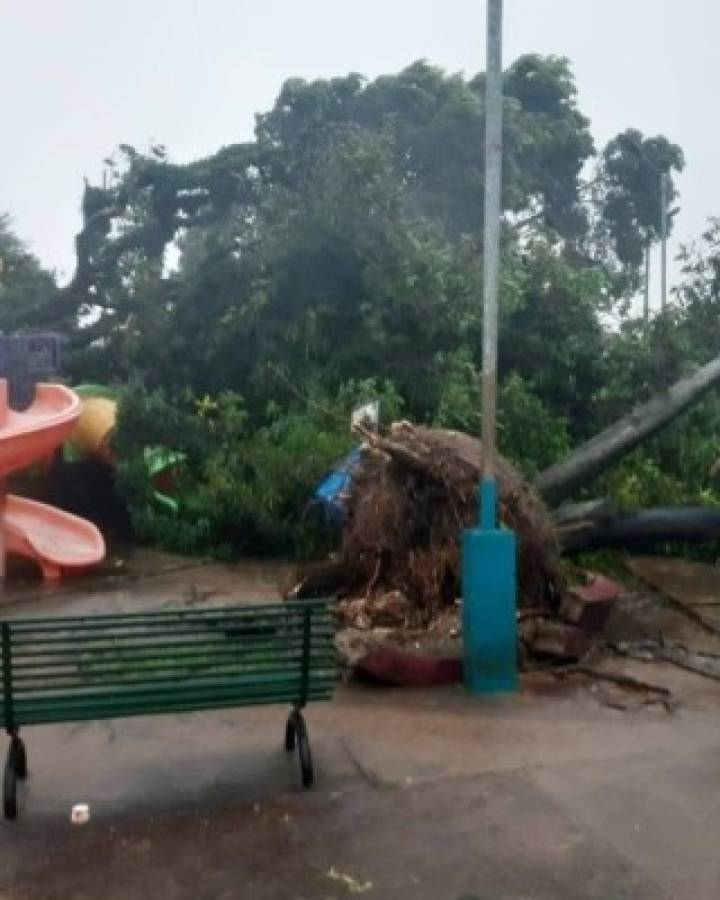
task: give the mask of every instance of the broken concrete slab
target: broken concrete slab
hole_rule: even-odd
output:
[[[580,629],[572,625],[545,619],[536,619],[534,626],[534,631],[529,641],[529,648],[534,656],[549,658],[557,662],[563,662],[576,661],[582,658],[589,649],[589,641],[587,635]]]
[[[574,585],[567,590],[560,607],[560,613],[563,618],[583,630],[586,634],[590,635],[600,633],[605,625],[614,604],[625,590],[623,585],[603,575],[592,574],[588,584]]]

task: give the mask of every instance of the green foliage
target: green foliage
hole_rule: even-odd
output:
[[[481,427],[480,397],[481,393],[481,375],[473,360],[473,356],[467,349],[452,353],[444,354],[436,354],[434,362],[436,375],[437,405],[434,420],[436,426],[479,434]]]
[[[606,335],[598,316],[605,304],[608,286],[604,271],[597,267],[579,264],[543,236],[527,242],[522,252],[507,257],[507,278],[513,278],[515,299],[511,306],[503,302],[499,349],[499,359],[503,374],[515,372],[532,384],[535,392],[553,414],[567,418],[569,432],[575,440],[597,431],[594,415],[594,401],[606,377],[604,354]]]
[[[629,456],[603,479],[602,488],[621,508],[630,509],[646,506],[695,504],[700,505],[717,505],[720,501],[720,486],[712,474],[712,468],[720,455],[717,437],[720,432],[720,399],[711,395],[668,427],[662,433]]]
[[[113,447],[118,458],[117,483],[129,506],[135,533],[140,540],[154,540],[169,549],[181,552],[205,552],[212,544],[209,521],[206,517],[187,515],[184,508],[178,516],[171,515],[156,503],[146,457],[147,447],[163,447],[185,455],[185,464],[178,470],[177,487],[181,496],[192,496],[197,479],[201,476],[205,457],[212,447],[212,435],[187,399],[182,403],[170,402],[161,391],[146,394],[137,387],[120,392],[118,399],[118,416]]]
[[[466,78],[419,61],[396,74],[368,80],[357,74],[311,82],[288,79],[271,110],[258,116],[254,139],[180,166],[158,145],[145,153],[121,144],[104,187],[86,186],[75,276],[60,291],[0,221],[0,258],[11,261],[0,274],[0,328],[61,325],[70,335],[69,374],[78,380],[132,385],[122,396],[116,445],[119,483],[129,502],[138,536],[187,552],[310,553],[325,539],[303,520],[304,506],[317,480],[354,443],[348,429],[351,408],[377,398],[383,424],[402,418],[480,433],[484,74]],[[683,280],[672,309],[646,327],[628,314],[644,247],[659,235],[659,173],[682,171],[682,150],[663,136],[648,138],[630,128],[610,141],[590,172],[595,150],[567,59],[527,55],[505,72],[505,136],[499,366],[499,438],[502,451],[528,475],[543,469],[632,407],[719,352],[720,224],[712,222],[699,247],[685,252]],[[625,506],[696,499],[714,503],[715,487],[709,474],[720,424],[720,407],[710,398],[616,469],[601,484]],[[145,461],[148,447],[174,450],[184,455],[176,517],[155,503]]]
[[[646,506],[671,505],[682,503],[684,498],[688,500],[686,487],[672,475],[662,470],[657,460],[646,452],[638,451],[620,465],[606,480],[607,492],[620,509],[630,510]]]
[[[340,418],[345,412],[375,401],[379,404],[380,420],[380,426],[387,426],[401,418],[405,405],[405,401],[393,383],[389,379],[372,377],[361,379],[351,379],[340,386],[334,404],[333,416],[337,422],[342,422]],[[349,415],[346,421],[349,425]]]
[[[332,393],[345,380],[373,375],[392,378],[416,415],[432,406],[428,364],[435,354],[453,352],[478,337],[483,181],[484,76],[465,79],[419,61],[399,73],[367,81],[357,74],[312,82],[289,79],[271,110],[257,118],[256,140],[222,149],[213,156],[184,165],[171,163],[163,146],[144,154],[122,144],[105,188],[88,186],[83,202],[84,226],[78,238],[78,264],[74,279],[62,293],[62,303],[94,314],[73,336],[75,373],[95,379],[139,377],[146,386],[216,394],[228,389],[243,393],[253,414],[266,403],[265,365],[283,363],[297,380],[316,379],[321,362],[327,368],[323,387]],[[565,290],[584,289],[571,278],[600,280],[591,314],[624,284],[601,275],[614,256],[586,252],[595,218],[608,241],[644,240],[655,185],[631,178],[614,151],[605,153],[602,196],[592,205],[581,173],[594,152],[588,121],[581,112],[568,60],[530,55],[519,58],[506,73],[505,209],[525,243],[531,238],[531,271],[538,279],[553,257],[566,263]],[[649,165],[680,165],[679,150],[660,137],[641,144]],[[170,250],[181,255],[175,271],[163,269]],[[530,276],[524,289],[528,296],[546,291]],[[517,324],[531,328],[537,323],[528,315]],[[623,204],[624,218],[606,212]]]
[[[499,448],[525,475],[531,476],[565,456],[570,448],[567,421],[564,417],[554,415],[543,402],[530,384],[517,374],[513,374],[502,384],[498,398],[499,430]]]
[[[208,457],[205,468],[206,485],[200,503],[214,520],[214,541],[247,552],[281,554],[296,553],[307,554],[317,549],[323,537],[310,523],[303,521],[303,511],[317,483],[335,461],[349,450],[352,440],[345,431],[323,428],[310,414],[282,414],[247,439]]]
[[[640,267],[645,247],[660,238],[661,209],[659,183],[662,172],[669,175],[671,171],[681,172],[684,167],[684,158],[680,147],[671,143],[664,137],[644,138],[641,132],[635,129],[628,129],[608,143],[602,155],[602,210],[604,222],[611,233],[617,255],[621,263]],[[677,195],[671,180],[667,202],[674,200]]]
[[[58,324],[54,301],[58,293],[53,274],[43,269],[37,258],[27,250],[11,229],[9,216],[0,214],[0,332],[10,333],[26,329],[35,321],[40,321],[49,327]]]
[[[341,428],[337,412],[316,414],[282,411],[273,405],[267,410],[266,425],[250,430],[243,398],[229,392],[213,398],[206,396],[193,404],[169,402],[161,393],[126,392],[121,398],[115,449],[119,456],[118,483],[130,505],[137,538],[156,542],[171,550],[227,556],[241,552],[274,554],[309,553],[323,545],[328,537],[303,519],[303,511],[318,481],[335,461],[347,452],[353,443],[346,426]],[[182,452],[186,459],[177,484],[178,514],[173,515],[155,502],[145,459],[145,448],[151,444]],[[343,397],[370,392],[392,395],[387,385],[347,386]]]

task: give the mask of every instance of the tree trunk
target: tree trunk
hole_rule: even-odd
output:
[[[556,505],[568,497],[578,488],[586,484],[645,440],[650,437],[692,405],[700,400],[704,393],[720,380],[720,357],[717,357],[693,374],[679,381],[607,428],[570,454],[565,460],[550,467],[535,477],[534,485],[549,505]]]
[[[575,552],[603,548],[620,547],[630,549],[644,548],[667,541],[683,541],[696,542],[720,539],[720,509],[705,507],[659,507],[628,513],[591,515],[583,519],[557,526],[557,536],[564,552]]]

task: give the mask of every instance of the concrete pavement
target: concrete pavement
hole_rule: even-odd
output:
[[[283,710],[261,709],[27,729],[31,779],[21,797],[21,819],[0,826],[0,898],[73,898],[342,898],[362,894],[370,898],[488,898],[568,900],[638,898],[716,899],[720,894],[720,855],[715,851],[720,815],[720,722],[713,713],[622,713],[600,708],[584,691],[543,696],[528,691],[515,698],[477,701],[452,688],[419,692],[345,687],[333,703],[308,710],[319,781],[311,793],[299,789],[296,762],[279,749]],[[91,823],[85,827],[70,826],[70,807],[79,800],[91,804]]]
[[[716,900],[720,895],[720,716],[718,684],[665,665],[622,662],[627,672],[670,688],[682,701],[674,715],[658,705],[621,712],[597,703],[602,691],[546,676],[525,676],[521,694],[502,698],[470,698],[458,688],[384,690],[360,685],[341,689],[333,703],[309,708],[308,715],[318,781],[311,793],[300,789],[297,763],[280,748],[286,710],[267,708],[39,727],[25,730],[31,777],[20,793],[20,819],[0,825],[0,900],[199,900],[340,900],[357,896],[377,900]],[[276,597],[275,574],[265,566],[226,567],[180,564],[145,553],[130,577],[89,580],[54,591],[36,589],[4,598],[4,614],[105,611],[228,602],[234,597]],[[91,823],[81,827],[70,825],[70,809],[76,801],[90,803]]]

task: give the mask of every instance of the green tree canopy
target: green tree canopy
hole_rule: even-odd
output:
[[[61,290],[0,222],[0,328],[60,327],[71,335],[70,374],[79,380],[130,383],[119,441],[122,478],[149,534],[160,528],[150,502],[143,453],[147,436],[184,452],[193,481],[177,546],[200,540],[224,546],[252,533],[255,547],[290,546],[298,537],[299,507],[323,467],[348,446],[347,406],[381,396],[387,415],[402,415],[438,425],[478,432],[481,329],[484,106],[484,74],[466,78],[418,60],[399,73],[369,80],[357,74],[309,82],[290,78],[270,110],[257,117],[255,138],[186,164],[176,164],[162,145],[143,152],[124,144],[107,163],[105,186],[85,185],[75,275]],[[682,150],[668,139],[629,128],[596,153],[569,63],[562,57],[527,55],[512,63],[504,78],[504,170],[499,402],[501,447],[528,473],[543,467],[682,372],[718,352],[718,224],[712,225],[698,251],[686,254],[683,282],[671,309],[646,328],[628,312],[646,245],[658,238],[660,174],[682,171]],[[692,496],[703,490],[710,440],[693,456],[681,434],[671,435],[647,456],[616,473],[608,489],[618,496],[676,496],[684,477],[671,455],[679,450],[693,461]],[[720,420],[717,407],[694,423],[694,436]],[[643,477],[654,487],[645,495],[636,486]]]
[[[270,399],[287,398],[278,371],[311,388],[334,390],[350,377],[390,377],[407,396],[411,411],[427,416],[437,399],[436,374],[450,353],[479,346],[478,300],[481,285],[484,104],[484,75],[466,78],[419,61],[399,73],[369,81],[357,74],[312,82],[287,80],[271,110],[257,117],[256,139],[186,165],[172,164],[163,146],[144,154],[124,144],[111,161],[109,185],[85,188],[76,274],[61,296],[62,311],[83,317],[73,336],[76,369],[97,378],[141,378],[146,385],[213,393],[226,387],[241,391],[258,411]],[[638,262],[631,245],[648,239],[654,198],[651,181],[629,177],[611,144],[600,161],[601,200],[582,177],[594,152],[588,121],[581,112],[568,60],[531,55],[519,58],[505,73],[505,241],[508,265],[504,302],[508,333],[518,337],[505,355],[507,366],[556,396],[557,405],[576,419],[568,404],[580,381],[591,394],[597,382],[602,333],[596,317],[635,278]],[[548,329],[548,313],[566,310],[568,328],[584,323],[584,338],[569,337],[561,351],[537,352]],[[679,150],[661,138],[639,144],[650,165],[680,165]],[[608,277],[617,262],[631,272],[625,281]],[[557,359],[564,360],[565,374],[543,377]]]
[[[53,274],[44,269],[36,257],[27,250],[25,246],[12,230],[9,215],[0,215],[0,331],[8,333],[28,328],[36,321],[51,326],[57,324],[54,315],[54,302],[57,298],[57,288]]]
[[[612,241],[619,260],[626,265],[637,267],[641,264],[645,247],[659,238],[661,225],[661,207],[660,178],[662,174],[669,175],[668,204],[678,196],[671,178],[672,171],[681,172],[685,166],[681,148],[661,136],[646,139],[637,129],[628,129],[608,143],[602,155],[601,182],[601,209],[603,224]],[[671,217],[668,224],[670,229],[673,221]]]

